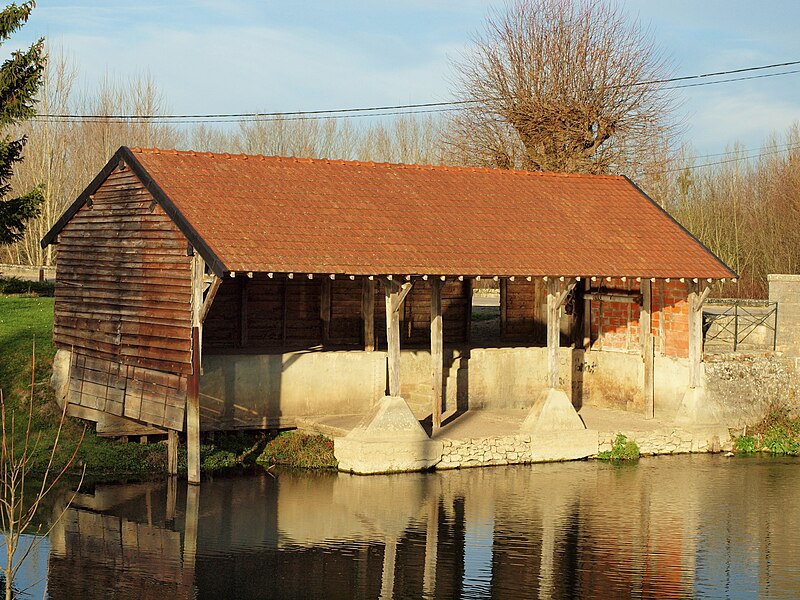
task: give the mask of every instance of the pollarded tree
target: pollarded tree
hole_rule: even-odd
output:
[[[15,51],[0,67],[0,129],[8,130],[35,115],[36,93],[41,83],[45,60],[44,43],[41,39],[25,50]],[[42,199],[41,188],[36,188],[16,198],[7,198],[11,190],[10,180],[13,172],[14,165],[22,161],[22,155],[26,140],[25,136],[15,140],[7,133],[0,138],[0,245],[12,243],[21,238],[28,220],[38,215]],[[31,0],[18,5],[12,3],[0,12],[0,44],[5,42],[26,23],[35,5],[35,1]]]
[[[602,173],[624,169],[630,171],[627,161],[656,140],[660,145],[675,132],[670,120],[672,100],[663,85],[670,72],[646,31],[636,22],[630,20],[616,4],[605,0],[514,0],[488,18],[485,33],[476,40],[474,48],[455,65],[461,99],[472,102],[455,117],[450,142],[457,160],[504,168],[517,167],[534,170]]]

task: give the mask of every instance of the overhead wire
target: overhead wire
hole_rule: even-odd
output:
[[[265,112],[189,114],[169,115],[122,115],[108,114],[102,115],[62,113],[37,115],[32,119],[38,121],[53,120],[87,122],[87,123],[117,121],[132,123],[141,122],[186,124],[209,123],[232,123],[281,120],[287,121],[345,117],[378,117],[400,115],[425,114],[458,110],[462,110],[480,102],[476,100],[458,100],[456,101],[416,103],[407,104],[329,109]],[[686,81],[796,65],[800,65],[800,60],[715,72],[636,82],[628,85],[635,86]],[[800,73],[800,69],[787,71],[679,85],[666,87],[665,89],[679,89],[712,85]]]

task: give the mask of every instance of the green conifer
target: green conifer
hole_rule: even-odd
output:
[[[15,51],[0,67],[0,130],[7,131],[35,115],[36,96],[42,80],[45,61],[44,40],[40,39],[27,49]],[[27,221],[38,216],[43,197],[41,187],[36,188],[15,198],[7,198],[11,191],[10,182],[15,164],[22,161],[26,137],[15,139],[8,133],[0,133],[0,245],[13,243],[21,238]],[[11,5],[0,11],[0,44],[5,42],[26,23],[35,5],[34,0]]]

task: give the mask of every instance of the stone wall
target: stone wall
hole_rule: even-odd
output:
[[[443,449],[441,462],[436,465],[436,470],[542,462],[560,460],[552,451],[552,439],[543,444],[534,436],[526,434],[464,439],[442,439]],[[595,448],[589,455],[595,457],[601,452],[611,450],[614,441],[619,433],[625,434],[629,440],[636,441],[642,455],[664,455],[684,453],[700,453],[730,451],[734,443],[727,429],[723,427],[686,429],[669,427],[647,432],[618,431],[610,432],[595,432]],[[578,436],[584,438],[592,431],[564,432],[559,435],[568,441],[570,437]],[[580,443],[585,444],[586,440],[582,439]]]
[[[778,303],[777,332],[777,350],[792,356],[800,356],[800,275],[769,274],[768,278],[769,288],[769,301]]]
[[[752,425],[764,418],[772,410],[778,408],[786,409],[795,414],[800,414],[800,358],[783,355],[779,353],[764,352],[755,354],[734,353],[721,355],[706,355],[704,364],[707,394],[720,408],[722,422],[732,426]]]

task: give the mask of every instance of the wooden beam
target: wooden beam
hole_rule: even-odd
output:
[[[589,279],[584,279],[584,288],[585,292],[583,301],[584,305],[583,312],[583,342],[582,346],[586,351],[590,350],[591,346],[591,296],[589,293],[591,285]]]
[[[322,335],[323,345],[327,345],[329,342],[330,331],[331,311],[332,283],[331,279],[327,278],[322,280],[320,306],[320,317],[322,325]]]
[[[507,326],[507,312],[508,290],[508,280],[505,278],[501,278],[499,287],[500,295],[500,315],[501,337],[505,337]]]
[[[248,285],[249,279],[241,278],[240,293],[240,347],[245,348],[248,343]]]
[[[220,287],[222,280],[220,277],[214,276],[207,290],[200,313],[200,323],[204,322],[209,312],[214,299]]]
[[[430,325],[431,343],[432,403],[432,431],[436,432],[441,426],[443,397],[443,332],[442,315],[441,292],[442,282],[434,278],[431,282],[431,321]]]
[[[168,456],[168,474],[171,476],[176,476],[178,472],[178,449],[179,445],[178,432],[171,429],[168,432],[167,452]]]
[[[370,352],[375,351],[375,321],[374,317],[375,301],[375,281],[371,279],[366,278],[362,280],[362,299],[361,312],[363,323],[364,350]]]
[[[559,291],[557,298],[557,308],[559,309],[565,304],[568,297],[571,291],[573,290],[577,283],[577,280],[573,278],[565,281],[562,277],[560,281],[559,281],[563,286]]]
[[[705,287],[705,284],[699,284],[691,283],[689,286],[688,300],[689,304],[689,388],[695,388],[701,386],[701,370],[703,337],[702,326],[702,313],[703,305],[710,291],[710,287]]]
[[[560,335],[560,323],[559,314],[560,310],[559,299],[561,295],[561,283],[557,280],[548,280],[547,285],[547,345],[548,367],[548,386],[553,389],[558,389],[559,385],[559,357]]]
[[[654,419],[654,353],[652,329],[652,294],[651,282],[647,279],[641,279],[640,286],[642,298],[642,304],[640,314],[640,333],[643,364],[643,380],[644,414],[646,419]]]
[[[388,377],[389,396],[401,396],[400,363],[400,345],[399,314],[398,310],[401,303],[399,299],[402,287],[385,277],[382,282],[384,288],[385,298],[387,349]]]
[[[202,323],[200,317],[203,304],[203,280],[205,272],[205,265],[199,253],[195,253],[192,263],[192,365],[192,369],[187,384],[186,422],[188,482],[195,485],[200,483],[200,408],[199,397],[201,357]]]

